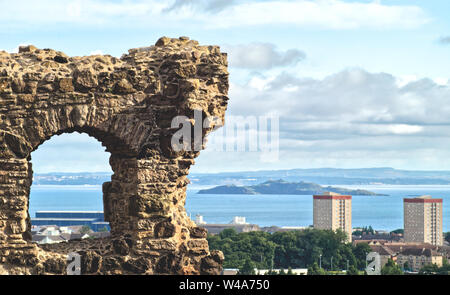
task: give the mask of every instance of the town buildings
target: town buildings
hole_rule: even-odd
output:
[[[89,238],[105,238],[111,235],[108,231],[97,232],[89,231],[90,232],[83,231],[83,226],[67,226],[45,225],[39,226],[33,225],[31,231],[32,237],[32,241],[38,244],[50,244],[70,241],[71,240],[77,240]]]
[[[434,245],[443,245],[443,199],[434,199],[429,196],[422,196],[414,198],[404,198],[404,241],[408,243],[428,243]]]
[[[409,270],[414,272],[418,272],[422,268],[427,265],[431,264],[435,264],[440,268],[443,264],[443,255],[438,252],[434,249],[415,247],[409,247],[400,252],[397,256],[397,264],[403,267],[405,270]]]
[[[208,230],[208,233],[213,235],[218,234],[224,230],[224,229],[228,229],[232,228],[239,233],[243,232],[260,231],[260,227],[255,224],[251,224],[247,223],[245,217],[237,216],[233,217],[233,219],[230,223],[226,224],[210,224],[206,223],[201,215],[196,215],[196,224]]]
[[[271,272],[279,273],[282,271],[286,273],[289,270],[283,269],[259,269],[255,268],[254,270],[256,275],[266,275]],[[223,269],[221,274],[224,275],[236,275],[239,273],[239,269],[235,268],[227,268]],[[294,275],[307,275],[308,273],[308,269],[306,268],[294,268],[296,269],[291,269],[291,273]]]
[[[390,258],[406,271],[417,272],[426,265],[435,264],[439,267],[443,265],[443,261],[450,258],[450,246],[438,246],[427,243],[413,243],[397,242],[378,240],[357,240],[352,243],[355,245],[359,243],[367,243],[371,249],[371,251],[379,253],[382,268]]]
[[[347,241],[351,242],[352,238],[352,212],[351,214],[352,206],[351,202],[353,197],[349,195],[342,195],[330,192],[327,192],[321,195],[313,195],[313,222],[314,228],[320,229],[343,230],[347,235]]]

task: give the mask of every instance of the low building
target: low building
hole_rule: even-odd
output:
[[[38,229],[38,233],[42,235],[49,236],[56,236],[60,234],[61,233],[60,229],[56,226],[50,225],[52,226],[44,226]]]
[[[234,216],[232,222],[231,220],[231,224],[249,224],[246,222],[246,218],[242,216]]]
[[[377,233],[375,234],[370,234],[356,235],[352,235],[353,240],[373,240],[392,241],[399,241],[403,238],[402,237],[401,235],[393,234],[385,234]]]
[[[412,272],[417,272],[424,266],[430,264],[435,264],[439,266],[443,266],[443,259],[449,257],[450,250],[449,247],[443,246],[438,246],[427,243],[413,243],[395,242],[376,240],[369,240],[367,241],[360,240],[352,242],[354,245],[365,242],[368,243],[372,251],[381,254],[381,265],[384,266],[390,258],[403,268],[406,262]]]
[[[426,265],[435,264],[440,267],[443,265],[443,256],[435,250],[431,249],[421,248],[414,248],[410,247],[412,248],[407,248],[401,251],[397,256],[397,264],[401,266],[405,266],[406,262],[411,271],[417,272]]]
[[[255,268],[254,270],[256,275],[265,275],[269,273],[271,271],[279,273],[282,269],[271,269],[273,270],[267,269],[259,269]],[[224,275],[236,275],[239,273],[239,269],[235,268],[230,268],[228,269],[224,268],[221,274]],[[295,275],[307,275],[308,273],[308,269],[306,268],[301,268],[297,269],[291,269],[292,274]],[[283,269],[283,270],[286,274],[288,271],[287,269]]]
[[[97,238],[105,238],[110,236],[110,232],[108,231],[106,232],[94,232],[89,234],[89,237],[96,239]]]
[[[85,239],[91,237],[92,234],[94,234],[94,233],[88,234],[74,233],[66,234],[68,233],[64,233],[60,235],[63,238],[67,241],[72,240],[80,240]]]
[[[390,242],[386,240],[355,240],[351,243],[354,245],[356,245],[362,243],[366,243],[370,246],[371,245],[385,245],[383,244]]]
[[[228,229],[233,229],[237,232],[239,233],[256,231],[260,231],[260,229],[258,225],[254,224],[204,224],[200,226],[208,230],[208,233],[213,235],[221,233],[223,230]]]
[[[269,273],[271,271],[279,273],[282,269],[271,269],[273,270],[267,269],[259,269],[255,268],[255,274],[258,275],[265,275]],[[292,274],[295,275],[307,275],[308,273],[308,269],[306,268],[300,268],[296,269],[291,269]],[[283,269],[283,270],[286,274],[288,271],[288,269]]]
[[[53,225],[49,226],[32,226],[32,241],[41,244],[50,244],[70,241],[71,240],[80,240],[88,238],[104,238],[110,236],[110,232],[95,232],[91,231],[88,233],[80,233],[82,226],[64,227],[60,227]]]
[[[255,224],[251,224],[247,223],[245,217],[235,216],[231,222],[227,224],[209,224],[204,221],[202,215],[196,215],[196,224],[208,230],[208,233],[213,235],[221,233],[223,230],[232,228],[239,233],[245,232],[260,231],[260,227]]]
[[[393,250],[386,246],[382,245],[369,245],[372,251],[377,253],[380,255],[380,259],[381,267],[385,266],[387,263],[389,259],[396,261],[397,259],[397,252],[396,254]]]
[[[237,275],[239,271],[240,270],[236,268],[228,269],[224,268],[226,269],[223,269],[221,275]]]
[[[38,244],[50,244],[59,243],[67,240],[64,239],[64,238],[59,235],[33,235],[32,237],[32,241],[37,243]]]
[[[70,234],[74,231],[69,227],[62,226],[60,227],[59,228],[60,232],[66,234]]]
[[[310,227],[302,226],[282,226],[281,229],[283,231],[302,231],[309,228]]]
[[[269,226],[265,227],[261,227],[260,230],[264,232],[270,233],[274,233],[277,232],[282,231],[282,228],[277,226]]]
[[[207,223],[204,220],[202,215],[198,214],[196,216],[195,223],[198,225],[202,225]]]
[[[312,226],[285,226],[281,227],[275,226],[271,226],[269,227],[261,227],[260,230],[264,232],[272,233],[279,232],[298,231],[300,231],[312,228]]]

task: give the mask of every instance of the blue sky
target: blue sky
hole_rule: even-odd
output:
[[[70,55],[109,54],[119,57],[130,48],[152,45],[161,36],[188,36],[204,44],[216,44],[229,53],[230,73],[230,100],[227,115],[262,115],[275,111],[280,117],[280,153],[278,160],[270,161],[253,152],[229,152],[203,151],[192,168],[193,172],[323,167],[374,167],[387,166],[406,169],[450,169],[450,91],[449,87],[450,51],[450,1],[377,1],[307,0],[237,1],[223,0],[119,1],[86,0],[74,1],[0,1],[0,49],[12,52],[21,44],[33,44],[41,48],[54,48]],[[52,138],[32,154],[35,172],[64,171],[104,171],[109,169],[108,156],[95,140],[84,135],[72,134]]]

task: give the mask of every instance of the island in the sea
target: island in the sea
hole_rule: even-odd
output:
[[[247,195],[264,194],[291,195],[315,195],[322,194],[326,192],[330,192],[348,195],[362,195],[381,196],[384,194],[378,194],[370,191],[359,189],[351,189],[329,186],[322,186],[315,183],[300,181],[302,182],[289,182],[279,179],[281,180],[271,180],[255,185],[247,186],[225,185],[217,186],[212,188],[199,190],[197,194],[243,194]]]

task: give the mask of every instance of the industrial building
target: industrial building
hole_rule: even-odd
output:
[[[66,226],[85,225],[89,226],[92,230],[96,232],[105,228],[110,231],[109,223],[104,221],[104,213],[100,211],[36,211],[35,218],[31,218],[31,222],[33,226],[53,225],[58,226]]]

